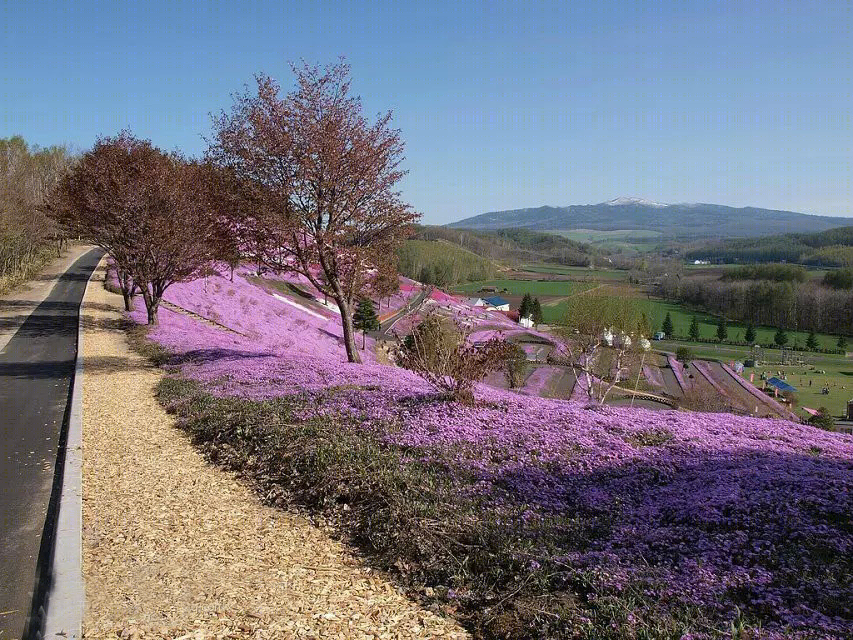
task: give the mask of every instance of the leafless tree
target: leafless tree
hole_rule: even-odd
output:
[[[641,312],[632,301],[612,296],[590,293],[576,296],[571,299],[559,331],[569,352],[569,360],[578,381],[586,391],[590,401],[603,403],[613,388],[629,378],[631,371],[640,365],[647,329]]]
[[[390,113],[380,117],[371,125],[363,115],[360,99],[350,94],[349,67],[342,63],[326,68],[308,66],[294,67],[298,88],[282,99],[278,83],[264,75],[256,76],[257,92],[238,95],[231,113],[221,115],[214,121],[215,137],[209,155],[220,165],[228,168],[248,184],[241,189],[251,203],[242,208],[240,228],[251,241],[244,244],[255,249],[257,261],[278,272],[292,271],[303,275],[318,290],[334,300],[340,309],[345,346],[350,362],[360,361],[352,324],[353,301],[369,287],[372,279],[385,270],[387,262],[418,217],[395,189],[405,172],[399,167],[403,157],[403,144],[399,132],[390,128]]]
[[[0,140],[0,285],[36,266],[46,257],[46,250],[52,246],[58,255],[68,240],[59,228],[41,209],[46,195],[74,161],[74,155],[64,146],[41,148],[28,145],[20,136]]]

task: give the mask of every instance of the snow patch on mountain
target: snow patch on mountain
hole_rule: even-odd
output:
[[[613,206],[626,205],[642,205],[656,207],[665,207],[669,205],[647,200],[642,198],[630,197],[620,197],[606,202],[602,204]]]

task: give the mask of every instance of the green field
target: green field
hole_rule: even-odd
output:
[[[546,274],[564,275],[587,281],[622,281],[627,279],[628,275],[628,271],[612,269],[598,269],[586,267],[557,265],[549,264],[531,264],[520,267],[521,270]]]
[[[659,331],[665,317],[669,311],[674,327],[674,335],[686,337],[693,315],[697,317],[701,338],[715,339],[719,318],[703,312],[693,312],[679,304],[657,299],[638,298],[637,302],[646,313],[654,331]],[[543,307],[543,315],[547,323],[557,322],[565,315],[566,301],[557,305]],[[776,331],[773,327],[756,327],[756,342],[763,344],[772,344]],[[746,330],[746,323],[728,323],[728,339],[734,341],[742,341]],[[788,346],[804,345],[809,333],[800,331],[788,331]],[[835,348],[839,336],[823,334],[815,334],[820,348]]]
[[[495,287],[498,294],[505,293],[509,295],[523,295],[528,292],[533,296],[569,296],[591,288],[595,284],[571,281],[553,281],[500,279],[467,283],[454,287],[453,291],[458,293],[479,294],[482,287]]]
[[[657,240],[663,236],[661,232],[649,230],[605,230],[583,229],[573,229],[571,230],[553,230],[548,232],[575,241],[590,244],[594,246],[614,250],[622,250],[639,253],[653,251],[658,245]]]
[[[835,417],[845,414],[847,400],[853,399],[853,360],[844,356],[806,352],[801,355],[807,363],[814,366],[766,364],[746,371],[747,380],[750,373],[755,373],[755,385],[761,387],[760,374],[763,370],[770,375],[777,375],[778,371],[786,372],[788,383],[797,388],[796,397],[799,405],[815,409],[826,407]],[[689,346],[697,358],[724,362],[743,361],[751,355],[751,349],[747,347],[678,341],[653,342],[654,348],[664,351],[675,352],[679,346]],[[772,362],[781,360],[781,351],[767,348],[764,353],[765,359]],[[824,396],[821,392],[825,384],[829,389],[829,394]],[[816,370],[823,370],[825,374],[817,373]],[[797,410],[798,416],[803,413]]]

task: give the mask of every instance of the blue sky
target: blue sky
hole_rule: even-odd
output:
[[[391,109],[407,144],[404,194],[429,223],[443,223],[491,210],[530,206],[594,203],[629,194],[663,202],[709,202],[739,206],[751,205],[829,215],[853,215],[853,4],[848,1],[696,2],[420,2],[401,0],[394,2],[3,2],[0,6],[2,97],[0,104],[0,138],[19,133],[36,144],[68,143],[86,149],[99,134],[110,135],[125,127],[165,148],[201,154],[210,130],[209,113],[231,108],[231,95],[261,70],[291,88],[290,61],[331,62],[344,55],[352,67],[353,85],[370,115]]]

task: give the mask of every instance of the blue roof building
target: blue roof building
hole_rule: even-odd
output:
[[[492,297],[484,298],[484,302],[489,306],[494,307],[499,309],[505,306],[505,310],[509,310],[509,302],[503,298],[499,296],[494,296]]]
[[[798,390],[784,381],[776,377],[771,377],[766,381],[769,385],[774,387],[780,391],[784,392],[786,391],[795,392]]]

